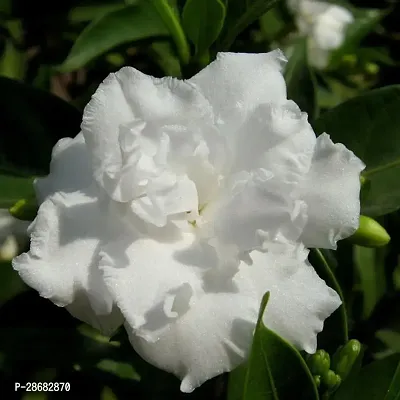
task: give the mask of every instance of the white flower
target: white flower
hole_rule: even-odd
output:
[[[20,248],[23,244],[27,242],[27,229],[29,222],[19,220],[15,218],[11,215],[7,209],[0,209],[0,261],[5,260],[10,260],[17,255]]]
[[[344,7],[337,5],[317,0],[288,0],[288,6],[295,15],[296,22],[299,32],[309,38],[308,42],[309,58],[311,64],[318,68],[325,68],[328,64],[331,52],[341,46],[345,38],[346,29],[354,20],[352,13]]]
[[[248,354],[262,296],[268,290],[272,294],[263,320],[267,325],[299,348],[311,352],[316,351],[316,334],[322,330],[323,322],[340,304],[339,296],[319,278],[307,260],[307,247],[335,248],[337,241],[352,234],[359,224],[359,174],[364,164],[341,144],[334,144],[325,133],[317,139],[305,115],[286,96],[286,87],[281,71],[285,59],[279,51],[266,54],[219,54],[216,60],[190,80],[182,81],[173,78],[155,79],[129,67],[109,76],[100,86],[85,109],[81,133],[74,139],[64,139],[54,148],[50,176],[37,181],[36,187],[41,206],[32,227],[31,251],[15,259],[14,267],[26,282],[55,303],[67,307],[71,314],[109,333],[123,321],[134,349],[151,363],[182,378],[181,390],[188,393],[205,381],[240,364]]]

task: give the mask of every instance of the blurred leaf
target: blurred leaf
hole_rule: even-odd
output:
[[[0,13],[9,14],[11,13],[11,0],[0,0]]]
[[[22,80],[25,74],[25,54],[20,50],[15,47],[15,41],[19,41],[23,33],[22,30],[22,25],[21,21],[17,20],[11,20],[4,23],[9,32],[12,37],[5,40],[5,45],[3,53],[0,60],[0,75],[9,78],[18,80]]]
[[[187,0],[182,13],[182,22],[185,32],[195,47],[196,54],[202,56],[216,40],[222,29],[226,12],[226,8],[224,4],[221,0]]]
[[[376,361],[362,368],[356,377],[346,380],[334,395],[333,400],[398,400],[400,397],[400,363],[399,365],[400,355],[395,354],[382,360]]]
[[[125,4],[121,1],[120,3],[114,4],[113,3],[109,4],[103,4],[83,6],[74,7],[68,14],[68,20],[72,23],[76,23],[87,22],[99,19],[110,12],[125,8]],[[136,3],[137,1],[133,2]]]
[[[101,395],[101,399],[99,400],[118,400],[118,398],[112,390],[111,388],[107,387],[105,387],[102,392]]]
[[[51,94],[10,79],[0,77],[0,135],[0,173],[14,173],[31,175],[48,173],[52,148],[59,139],[65,137],[73,137],[80,131],[81,113],[71,105]],[[11,185],[16,183],[7,182]]]
[[[329,67],[334,68],[337,66],[344,54],[351,53],[356,49],[362,39],[375,28],[380,21],[385,16],[386,12],[378,9],[352,9],[355,21],[348,25],[344,42],[340,48],[332,52]]]
[[[287,86],[288,98],[294,101],[302,111],[307,112],[310,121],[313,121],[317,116],[318,112],[317,108],[315,84],[315,77],[307,62],[307,52],[306,39],[300,39],[293,45],[290,57],[285,69],[285,79]]]
[[[345,344],[348,340],[348,330],[346,309],[344,303],[324,322],[324,329],[318,336],[318,347],[322,348],[331,353],[335,351],[339,346]],[[343,294],[334,274],[334,256],[329,250],[317,249],[311,249],[309,255],[309,261],[312,265],[322,280],[339,294],[343,302],[344,302]]]
[[[1,189],[0,194],[0,208],[9,208],[13,206],[16,202],[23,198],[30,198],[35,195],[33,187],[33,179],[0,174],[0,185]]]
[[[103,359],[97,364],[97,368],[104,371],[109,372],[117,376],[122,379],[127,379],[136,381],[140,381],[140,376],[135,370],[131,364],[125,363],[109,359]]]
[[[400,208],[400,187],[398,178],[400,173],[400,143],[399,139],[400,113],[400,86],[393,85],[371,91],[345,102],[323,114],[314,124],[317,133],[328,132],[334,142],[343,143],[359,157],[367,165],[363,175],[370,183],[369,190],[362,199],[362,213],[371,216],[383,215]]]
[[[325,76],[323,76],[324,84],[325,82],[326,87],[319,85],[317,87],[317,91],[318,103],[321,108],[327,108],[329,109],[337,106],[345,101],[357,96],[359,94],[359,90],[355,88],[347,86],[338,80]]]
[[[400,353],[400,333],[389,329],[383,329],[376,332],[376,337],[380,340],[391,350],[395,352]]]
[[[245,28],[265,14],[270,9],[280,0],[229,0],[225,25],[218,47],[218,51],[224,51],[229,50],[236,38]]]
[[[385,262],[385,249],[379,249],[367,248],[359,246],[354,246],[354,261],[360,282],[360,288],[363,294],[363,304],[362,319],[368,319],[373,311],[375,306],[385,293],[386,288],[385,269],[384,260]]]
[[[154,59],[154,60],[164,72],[165,76],[181,77],[182,76],[180,64],[178,58],[174,54],[171,44],[168,42],[155,42],[151,44],[151,49],[149,53]]]
[[[86,27],[76,41],[71,50],[67,58],[59,68],[60,71],[65,72],[73,71],[82,67],[97,57],[119,45],[151,37],[167,35],[168,31],[162,19],[153,8],[150,2],[143,2],[138,5],[131,5],[124,8],[109,12],[93,22]]]
[[[377,62],[386,65],[393,66],[396,64],[393,60],[390,55],[389,49],[383,47],[379,48],[371,47],[361,47],[356,50],[356,55],[358,59],[365,63],[368,62]]]
[[[262,34],[265,40],[272,41],[279,35],[280,31],[281,32],[287,27],[287,23],[282,17],[278,7],[273,7],[267,12],[263,14],[260,18],[260,26]]]
[[[318,393],[313,378],[300,353],[284,340],[265,326],[262,321],[269,297],[269,291],[263,298],[249,358],[247,365],[247,369],[239,368],[231,373],[230,380],[243,379],[236,375],[246,373],[245,377],[243,391],[243,400],[279,400],[308,399],[306,400],[318,399]],[[229,400],[237,398],[236,393],[228,394]],[[229,390],[239,390],[239,386],[233,385]]]

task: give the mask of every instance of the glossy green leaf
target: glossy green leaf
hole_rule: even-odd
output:
[[[225,17],[226,9],[224,3],[220,0],[188,0],[184,7],[182,15],[182,24],[187,35],[196,48],[196,54],[200,55],[204,54],[215,41],[220,33],[222,29]]]
[[[357,47],[363,38],[373,30],[385,15],[385,11],[374,9],[353,9],[353,14],[355,18],[354,22],[348,26],[344,43],[341,47],[332,53],[330,63],[330,67],[335,67],[341,59],[344,54],[352,53]]]
[[[187,40],[180,22],[176,4],[171,4],[176,2],[165,0],[146,0],[149,7],[156,11],[164,23],[173,40],[174,43],[181,62],[181,64],[185,65],[189,63],[190,57],[190,49]]]
[[[237,37],[245,28],[265,14],[268,10],[274,6],[279,0],[229,0],[228,5],[226,21],[224,29],[219,42],[218,51],[225,51],[229,49]]]
[[[313,121],[317,117],[318,111],[315,86],[315,77],[307,62],[307,48],[305,39],[301,39],[292,46],[290,57],[285,69],[285,79],[287,86],[288,99],[295,101],[302,111],[307,112],[310,121]]]
[[[119,45],[151,37],[166,35],[168,34],[168,30],[159,14],[155,10],[150,2],[141,2],[140,5],[130,5],[116,11],[112,11],[95,20],[85,28],[74,44],[67,58],[59,68],[60,71],[66,72],[78,69],[82,67],[97,57]]]
[[[236,374],[245,374],[242,400],[290,400],[297,399],[318,400],[318,395],[317,390],[312,376],[309,370],[299,352],[288,343],[276,334],[270,330],[263,324],[262,319],[269,297],[269,292],[263,298],[249,358],[246,368],[241,367],[236,371],[233,372],[230,379],[242,379]],[[229,390],[239,390],[238,385],[231,385]],[[230,400],[234,399],[235,394],[227,394]]]
[[[73,137],[80,131],[81,113],[71,105],[51,94],[7,78],[0,78],[0,173],[11,173],[24,174],[30,176],[36,174],[48,174],[52,148],[59,139],[65,137]]]
[[[396,354],[382,360],[376,361],[362,368],[356,376],[349,379],[343,384],[335,394],[333,400],[400,400],[400,355]]]
[[[333,141],[344,144],[365,162],[366,168],[362,175],[368,180],[369,191],[362,196],[362,214],[373,216],[383,215],[400,208],[400,187],[399,183],[400,165],[400,143],[399,136],[400,116],[400,85],[393,85],[371,91],[358,97],[352,99],[323,114],[314,125],[317,134],[324,132],[330,134]]]
[[[363,301],[362,318],[367,319],[371,314],[375,306],[385,293],[386,288],[385,267],[385,249],[377,249],[354,246],[354,262],[359,279],[360,286],[363,296]]]
[[[333,352],[341,345],[342,345],[348,341],[348,334],[347,317],[345,305],[343,304],[324,322],[324,329],[318,336],[318,347],[324,349],[329,352]],[[312,265],[320,277],[325,281],[327,285],[334,289],[340,296],[343,302],[344,301],[343,294],[334,274],[334,264],[336,261],[332,252],[328,250],[318,249],[310,249],[309,260]]]

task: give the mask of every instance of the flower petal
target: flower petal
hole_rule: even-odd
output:
[[[324,320],[341,305],[341,301],[337,293],[326,285],[324,281],[320,279],[313,268],[306,259],[307,251],[302,247],[294,246],[293,252],[288,252],[287,248],[281,254],[271,251],[263,252],[255,251],[250,254],[252,261],[251,265],[242,264],[237,279],[250,280],[258,292],[259,302],[266,292],[270,291],[270,299],[263,318],[265,325],[297,347],[310,353],[315,353],[317,346],[317,334],[322,331]]]
[[[261,104],[268,103],[278,103],[286,100],[286,85],[281,72],[286,59],[281,51],[277,50],[268,53],[260,54],[218,53],[217,59],[188,81],[197,85],[202,92],[212,105],[218,121],[224,125],[224,129],[228,134],[235,130],[240,123],[245,119],[247,115]]]
[[[126,164],[124,157],[128,138],[126,133],[127,129],[135,132],[128,132],[134,140],[131,145],[137,146],[138,140],[143,136],[142,131],[146,128],[150,133],[159,131],[165,125],[189,122],[195,125],[204,118],[209,120],[213,118],[210,106],[205,98],[189,83],[172,78],[165,78],[159,79],[148,76],[131,67],[124,67],[115,74],[111,74],[99,87],[84,111],[82,129],[92,160],[95,179],[104,187],[111,197],[118,201],[126,201],[122,192],[124,184],[119,181],[126,175],[122,172]],[[140,147],[142,155],[145,144],[141,143]],[[134,180],[131,184],[138,185]]]
[[[77,191],[86,192],[92,183],[92,171],[90,166],[84,138],[81,132],[74,138],[62,138],[54,147],[52,153],[52,158],[50,166],[50,174],[46,177],[36,179],[35,184],[36,194],[40,204],[49,196],[57,192],[68,193]]]
[[[208,293],[193,302],[189,311],[174,323],[169,325],[159,333],[158,341],[152,342],[135,334],[135,330],[126,322],[125,326],[133,347],[144,359],[158,367],[174,374],[182,379],[181,391],[189,393],[206,381],[224,372],[230,371],[242,363],[247,357],[252,341],[252,337],[259,305],[255,298],[248,297],[235,293]]]
[[[307,114],[302,112],[293,101],[289,100],[278,104],[264,104],[258,107],[238,130],[235,138],[231,138],[235,148],[234,152],[233,172],[245,170],[249,171],[255,168],[266,168],[283,181],[292,183],[301,181],[302,177],[309,169],[316,141],[315,133],[307,120]]]
[[[305,201],[308,207],[308,221],[301,238],[306,247],[336,248],[336,242],[351,235],[357,229],[359,224],[360,202],[359,198],[360,190],[360,173],[365,167],[364,163],[342,144],[334,144],[326,133],[318,137],[311,168],[306,178],[300,186],[299,196]]]
[[[118,240],[108,246],[102,256],[101,266],[107,286],[126,320],[125,326],[129,334],[132,345],[150,363],[175,374],[183,380],[181,390],[188,393],[208,379],[221,373],[232,369],[243,361],[251,344],[251,339],[259,307],[258,300],[251,291],[243,293],[239,290],[230,290],[224,293],[214,286],[214,291],[205,294],[202,279],[204,273],[214,266],[215,259],[205,251],[191,251],[196,245],[195,234],[188,232],[179,237],[170,237],[170,229],[164,229],[166,236],[155,239],[147,238],[139,238],[132,243],[132,237],[124,241]]]
[[[99,208],[96,200],[81,193],[76,192],[62,195],[58,193],[48,198],[40,207],[36,218],[30,227],[31,235],[31,247],[29,252],[16,257],[13,261],[13,266],[27,284],[39,292],[41,296],[49,299],[59,306],[65,306],[70,313],[77,318],[101,330],[107,334],[112,333],[122,322],[122,318],[115,306],[101,278],[101,274],[97,267],[97,256],[101,240],[109,234],[112,226]]]
[[[140,328],[144,331],[151,331],[154,324],[161,327],[165,324],[170,323],[172,318],[170,313],[164,313],[165,300],[175,296],[174,292],[187,284],[192,288],[196,288],[200,283],[199,268],[188,266],[179,259],[178,254],[191,246],[195,236],[191,233],[183,233],[181,237],[173,237],[178,233],[173,231],[169,228],[164,230],[166,237],[151,238],[147,237],[139,237],[135,238],[128,234],[124,235],[106,246],[101,255],[100,267],[103,271],[105,282],[112,296],[129,324],[136,329]],[[157,313],[152,313],[153,308],[158,310],[161,306],[161,311]]]
[[[244,172],[233,176],[231,187],[225,190],[218,200],[206,207],[202,213],[205,221],[203,226],[199,225],[204,231],[206,236],[210,237],[216,248],[223,247],[230,247],[239,254],[251,251],[261,246],[266,237],[273,238],[279,234],[285,235],[288,239],[295,240],[299,237],[306,222],[306,207],[304,202],[300,200],[293,200],[291,195],[294,185],[290,182],[286,183],[269,171],[259,168],[249,173]]]

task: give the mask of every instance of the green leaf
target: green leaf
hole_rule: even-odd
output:
[[[260,17],[260,28],[263,36],[266,40],[271,41],[275,40],[282,31],[287,27],[287,23],[282,16],[279,7],[274,7]]]
[[[0,194],[0,208],[9,208],[13,206],[16,202],[23,198],[30,198],[34,196],[33,179],[6,175],[0,174],[0,185],[1,189]]]
[[[175,44],[181,63],[184,65],[188,64],[190,59],[190,50],[189,45],[187,41],[182,27],[180,23],[178,14],[175,6],[166,0],[147,0],[149,5],[156,11],[163,21],[169,32]]]
[[[312,121],[316,118],[318,113],[316,97],[315,82],[315,77],[307,62],[307,52],[306,39],[301,39],[293,45],[290,57],[285,69],[285,80],[287,85],[288,99],[295,101],[302,111],[307,112],[310,121]]]
[[[354,262],[359,279],[360,284],[360,288],[363,294],[363,302],[362,319],[368,319],[373,311],[375,306],[385,293],[386,288],[385,269],[385,249],[377,249],[355,246],[353,247],[354,255]]]
[[[225,51],[229,49],[237,37],[245,28],[258,19],[277,3],[280,0],[229,0],[225,26],[221,38],[218,48],[219,51]]]
[[[400,85],[394,85],[374,90],[345,102],[323,114],[316,122],[314,126],[317,133],[327,132],[334,142],[343,143],[359,157],[367,165],[363,175],[369,184],[368,192],[362,196],[362,215],[377,216],[389,213],[400,208],[400,187],[398,179],[400,172],[400,143],[399,139],[400,113]]]
[[[352,53],[356,49],[363,38],[374,29],[384,16],[386,12],[378,9],[353,9],[352,11],[355,18],[353,22],[348,27],[346,33],[345,40],[341,47],[336,50],[337,51],[332,52],[329,67],[334,68],[345,54]]]
[[[362,368],[356,377],[346,380],[335,394],[332,400],[400,400],[400,355],[396,354],[382,360],[376,361]]]
[[[348,332],[346,308],[344,303],[325,321],[325,322],[323,331],[318,335],[318,347],[323,348],[332,354],[340,345],[342,345],[348,341]],[[312,265],[320,277],[325,281],[327,285],[334,289],[338,293],[342,300],[344,302],[343,294],[339,285],[333,272],[335,260],[333,254],[329,250],[317,249],[310,249],[309,260]]]
[[[25,56],[24,52],[16,48],[15,41],[20,42],[23,35],[23,31],[22,24],[20,20],[11,20],[4,23],[8,30],[11,37],[6,39],[5,42],[3,53],[0,60],[0,75],[9,78],[18,80],[22,80],[25,74]]]
[[[70,11],[68,15],[68,19],[71,23],[75,23],[88,22],[102,17],[112,11],[115,11],[119,9],[125,8],[125,4],[121,2],[120,4],[101,4],[85,6],[81,6],[75,7]]]
[[[247,366],[247,370],[240,368],[232,373],[231,379],[241,379],[234,374],[245,372],[245,377],[242,400],[290,400],[297,399],[318,400],[318,393],[313,378],[305,362],[298,351],[276,334],[270,330],[263,324],[262,319],[269,297],[269,292],[263,298],[249,358]],[[233,399],[232,395],[228,395],[228,399]],[[240,389],[236,386],[236,390]]]
[[[398,353],[400,353],[400,333],[390,329],[382,329],[378,331],[377,331],[375,335],[379,340],[383,343],[392,351]]]
[[[204,54],[215,41],[222,30],[226,12],[226,8],[224,4],[221,0],[188,0],[184,7],[182,15],[182,24],[187,35],[195,47],[197,56]]]
[[[159,14],[155,10],[150,2],[143,2],[138,5],[132,5],[110,12],[95,20],[84,29],[73,46],[67,58],[59,68],[60,71],[67,72],[81,68],[89,62],[108,51],[119,45],[151,37],[166,35],[168,34],[168,30]]]
[[[0,78],[0,136],[0,173],[14,173],[19,175],[24,174],[30,176],[36,174],[48,174],[52,148],[58,140],[64,137],[73,137],[80,131],[81,113],[71,105],[51,94],[7,78]]]

